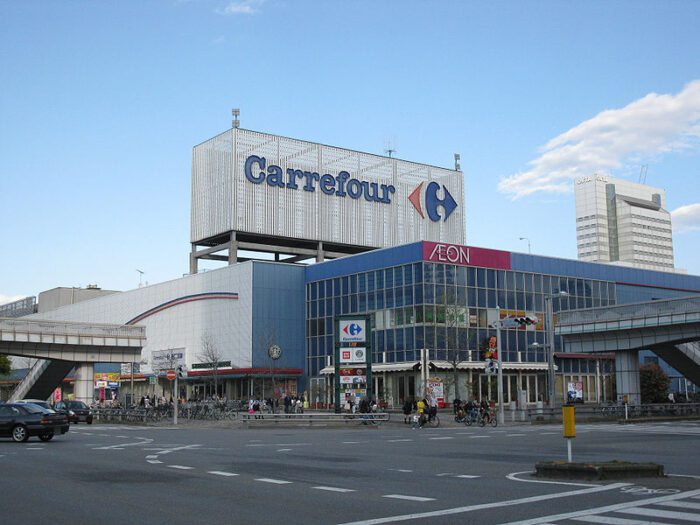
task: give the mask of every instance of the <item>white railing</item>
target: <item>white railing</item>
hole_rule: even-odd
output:
[[[50,363],[50,360],[37,360],[27,374],[15,388],[10,397],[10,403],[24,398],[31,388],[48,367]]]
[[[10,318],[0,318],[0,334],[32,334],[89,337],[105,337],[135,339],[145,339],[145,327],[135,326],[59,321],[37,320]]]

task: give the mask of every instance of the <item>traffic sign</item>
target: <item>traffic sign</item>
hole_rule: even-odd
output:
[[[166,373],[166,378],[171,381],[175,379],[177,374],[176,374],[175,370],[168,370]]]

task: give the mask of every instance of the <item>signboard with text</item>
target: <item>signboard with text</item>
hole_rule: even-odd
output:
[[[499,269],[511,269],[511,256],[510,252],[444,243],[423,241],[423,260],[427,261],[460,265],[465,266],[475,266]]]
[[[335,353],[335,402],[336,412],[340,412],[342,406],[350,407],[358,404],[363,397],[372,398],[371,359],[371,331],[370,320],[368,316],[349,316],[335,319],[336,336]]]

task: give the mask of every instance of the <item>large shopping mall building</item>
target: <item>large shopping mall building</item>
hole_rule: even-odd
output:
[[[546,400],[548,359],[544,328],[545,297],[552,297],[554,311],[604,306],[700,293],[700,277],[466,246],[463,174],[458,171],[234,128],[193,148],[190,274],[174,280],[122,292],[108,294],[34,315],[47,319],[144,325],[147,339],[136,380],[137,394],[163,387],[147,380],[180,363],[190,370],[180,395],[195,398],[211,392],[211,378],[216,374],[218,393],[231,399],[306,392],[311,401],[330,402],[333,398],[335,333],[334,318],[350,315],[369,315],[371,320],[372,381],[376,395],[396,407],[407,397],[422,393],[422,376],[442,381],[446,400],[453,399],[456,379],[461,398],[495,398],[496,379],[485,371],[483,346],[496,332],[494,322],[500,322],[505,402],[535,403]],[[556,343],[556,395],[562,399],[570,382],[580,383],[584,402],[616,399],[614,355],[568,353]],[[201,259],[219,260],[229,264],[211,271],[198,271]],[[121,390],[128,389],[130,376],[122,374]]]

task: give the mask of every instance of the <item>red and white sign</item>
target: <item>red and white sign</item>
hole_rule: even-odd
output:
[[[62,391],[60,387],[59,387],[55,389],[54,394],[54,402],[60,402],[62,399]]]
[[[353,347],[349,348],[340,348],[340,363],[366,363],[366,348],[362,347]]]
[[[475,266],[499,269],[511,269],[511,256],[510,252],[489,249],[479,248],[443,243],[439,243],[428,241],[423,241],[423,260],[434,262],[445,263],[467,266]]]
[[[167,379],[172,381],[173,380],[176,378],[176,372],[173,370],[168,370],[166,373],[166,377]]]

